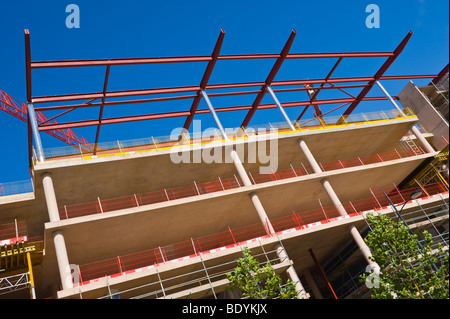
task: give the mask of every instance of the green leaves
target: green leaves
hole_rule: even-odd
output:
[[[413,299],[437,299],[449,297],[448,284],[449,267],[448,263],[449,255],[448,250],[444,251],[442,245],[433,250],[433,244],[432,235],[425,230],[422,234],[424,239],[419,246],[418,234],[411,234],[408,228],[400,221],[394,221],[389,216],[368,214],[367,218],[372,228],[365,241],[372,250],[372,258],[382,269],[378,279],[380,284],[371,288],[372,299],[390,299],[394,298]],[[361,281],[365,282],[370,274],[361,275]]]
[[[232,289],[237,288],[242,292],[243,296],[252,299],[297,299],[297,296],[293,282],[289,280],[283,286],[281,277],[276,274],[272,266],[268,262],[264,267],[260,268],[258,260],[251,255],[251,252],[246,246],[243,250],[244,257],[239,259],[237,262],[237,266],[232,273],[226,273],[227,279],[231,282],[227,289]]]

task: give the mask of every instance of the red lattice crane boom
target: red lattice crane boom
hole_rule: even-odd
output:
[[[0,109],[11,115],[12,115],[21,120],[28,122],[28,117],[27,106],[23,103],[12,97],[5,92],[0,90]],[[69,129],[56,129],[45,132],[68,144],[77,147],[81,144],[84,148],[91,149],[95,146],[84,138]],[[40,112],[36,110],[36,117],[38,124],[45,123],[50,124],[50,123],[57,124],[58,122],[49,118]]]

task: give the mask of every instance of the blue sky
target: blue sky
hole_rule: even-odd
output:
[[[222,27],[226,32],[221,54],[280,53],[293,28],[298,32],[290,53],[317,52],[393,51],[410,29],[414,33],[404,51],[385,74],[437,74],[448,62],[449,5],[447,0],[349,1],[266,1],[204,0],[180,1],[110,1],[64,0],[51,1],[21,0],[0,2],[0,31],[2,46],[0,53],[0,89],[26,103],[24,43],[24,29],[29,28],[31,35],[32,60],[48,60],[202,55],[210,55]],[[140,66],[111,68],[108,90],[118,90],[189,85],[198,85],[207,63],[190,63]],[[68,93],[101,92],[106,67],[89,68],[33,70],[33,95],[49,95]],[[0,112],[0,183],[28,179],[27,140],[27,128],[25,123],[4,112]],[[217,62],[209,83],[264,81],[275,60]],[[100,141],[169,135],[173,128],[182,126],[185,118],[170,120],[139,122],[101,127]],[[316,78],[325,77],[336,59],[321,60],[287,60],[274,80]],[[192,101],[185,100],[177,102],[145,105],[115,106],[105,110],[104,117],[164,112],[189,109]],[[383,58],[344,60],[333,76],[372,76],[384,62]],[[66,28],[66,6],[72,3],[80,7],[80,29]],[[366,6],[372,3],[380,7],[380,29],[366,28]],[[235,127],[240,125],[247,112],[230,112],[230,114],[218,113],[225,127]],[[255,96],[240,96],[236,98],[212,100],[215,106],[250,105]],[[251,124],[283,121],[277,110],[257,112]],[[60,121],[96,118],[99,107],[71,112]],[[371,111],[392,108],[386,102],[368,102],[360,104],[355,112]],[[306,100],[305,91],[278,96],[281,102]],[[383,84],[395,96],[408,81],[390,81]],[[44,147],[65,146],[61,141],[41,132]],[[95,127],[74,130],[89,140],[95,140]],[[202,128],[214,126],[210,114],[197,117],[202,120]],[[301,108],[288,108],[288,115],[294,118],[301,112]],[[430,80],[415,80],[416,85],[426,85]],[[382,95],[375,86],[370,95]],[[334,97],[328,93],[321,94],[321,98]],[[268,94],[262,103],[272,102]]]

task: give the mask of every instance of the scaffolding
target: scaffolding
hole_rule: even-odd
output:
[[[364,272],[367,264],[364,260],[358,253],[358,248],[354,242],[350,242],[344,248],[326,262],[324,268],[329,279],[338,297],[350,299],[359,298],[366,298],[370,293],[368,289],[364,284],[360,282],[359,278]],[[439,200],[427,205],[423,205],[420,200],[416,200],[402,211],[402,216],[410,229],[419,235],[419,242],[423,244],[424,238],[421,233],[426,229],[432,236],[433,244],[432,248],[436,250],[441,243],[447,251],[449,246],[449,199],[439,194]],[[371,226],[366,218],[366,228],[363,232],[363,237],[367,236],[370,231]],[[398,218],[393,209],[388,214],[393,220]]]
[[[232,272],[237,265],[237,260],[243,256],[243,248],[251,246],[252,256],[258,260],[259,265],[263,267],[267,264],[270,264],[275,273],[283,275],[284,271],[293,265],[289,257],[280,258],[273,243],[269,244],[263,244],[259,238],[251,244],[247,245],[238,244],[234,247],[234,251],[227,255],[196,253],[196,262],[191,264],[172,269],[168,271],[161,271],[164,264],[157,266],[155,263],[153,275],[143,284],[126,289],[119,289],[110,283],[107,276],[105,279],[106,285],[105,294],[96,298],[101,299],[116,299],[120,298],[131,299],[219,299],[225,298],[230,299],[239,299],[243,298],[240,291],[226,289],[230,282],[227,278],[226,274]],[[83,294],[80,289],[79,297],[84,298]],[[277,238],[282,248],[284,250],[281,240]],[[284,284],[280,286],[280,290],[286,286]],[[192,239],[193,249],[195,246]]]
[[[29,289],[31,299],[36,299],[35,287],[33,273],[33,266],[41,262],[42,254],[42,242],[29,241],[26,222],[16,220],[12,223],[0,225],[0,295],[11,293],[27,288]]]

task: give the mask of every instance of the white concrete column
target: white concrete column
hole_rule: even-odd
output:
[[[376,262],[375,262],[370,259],[371,255],[372,257],[370,249],[366,244],[363,239],[358,230],[354,225],[349,225],[349,229],[356,243],[360,250],[368,265],[372,265],[375,267],[379,268]]]
[[[354,225],[350,225],[350,231],[353,238],[360,249],[361,252],[368,264],[378,266],[374,262],[370,260],[371,254],[369,247],[365,243],[361,235]],[[326,192],[328,196],[336,207],[342,216],[348,215],[342,204],[331,185],[326,178],[321,180],[321,183]],[[299,142],[300,147],[305,154],[307,158],[315,173],[323,172],[306,144],[303,139],[300,139]]]
[[[303,273],[305,277],[308,284],[313,292],[315,299],[323,299],[323,297],[316,283],[309,270],[310,269],[306,269]]]
[[[322,172],[321,168],[320,167],[312,154],[309,149],[309,148],[303,139],[299,139],[299,144],[301,149],[305,155],[314,172],[314,173],[318,173]]]
[[[258,215],[260,219],[263,224],[267,234],[271,234],[275,233],[275,231],[266,213],[264,208],[261,203],[259,198],[255,192],[253,192],[249,194],[249,196]]]
[[[260,200],[258,196],[255,192],[251,192],[249,196],[258,215],[264,227],[267,234],[275,233],[275,231]],[[245,186],[251,186],[252,184],[242,163],[238,155],[235,150],[231,150],[230,154],[239,176],[243,182]],[[307,295],[293,266],[290,266],[287,270],[287,274],[290,280],[295,283],[296,292],[299,298],[306,298]],[[277,254],[281,261],[289,258],[287,254],[282,245],[278,244],[276,248]]]
[[[430,145],[423,135],[416,126],[413,126],[411,129],[412,133],[414,134],[421,144],[425,149],[426,152],[431,153],[435,152],[434,148]]]
[[[233,148],[230,152],[230,156],[234,164],[239,176],[240,177],[244,184],[244,186],[248,186],[252,185],[252,184],[242,163],[237,153]]]
[[[58,221],[60,220],[57,202],[53,184],[51,174],[47,172],[46,172],[42,174],[42,180],[45,198],[47,206],[50,222]]]
[[[321,180],[321,183],[327,194],[333,203],[337,208],[339,212],[342,216],[347,215],[347,213],[342,204],[331,185],[326,178],[325,178]]]
[[[307,294],[304,288],[294,267],[291,265],[286,271],[287,274],[290,280],[294,283],[296,292],[299,299],[307,299],[309,298],[309,294]],[[276,246],[276,250],[278,258],[282,261],[289,260],[289,257],[286,252],[284,248],[281,244],[277,244]]]
[[[259,198],[255,192],[251,192],[249,196],[258,215],[265,228],[267,233],[273,233],[275,232],[265,211],[263,207]],[[245,186],[251,186],[252,184],[242,163],[238,155],[235,150],[231,150],[230,154],[239,176]]]
[[[53,237],[57,261],[60,274],[61,283],[63,289],[68,289],[73,288],[72,276],[66,247],[64,237],[61,231],[57,230],[57,231],[53,232]]]

